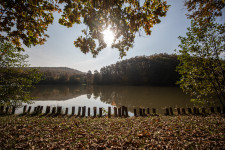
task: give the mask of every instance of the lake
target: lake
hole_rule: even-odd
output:
[[[117,107],[124,106],[128,107],[129,115],[133,116],[133,108],[156,108],[157,113],[162,113],[164,108],[170,106],[174,108],[177,107],[189,107],[194,105],[190,101],[190,97],[184,93],[177,87],[168,87],[146,86],[86,86],[58,85],[43,85],[39,86],[32,90],[31,95],[36,98],[33,104],[27,105],[32,107],[31,112],[37,106],[44,106],[44,112],[46,106],[62,106],[64,111],[67,106],[69,109],[69,115],[71,112],[72,106],[75,106],[75,112],[77,115],[78,107],[81,106],[91,107],[91,114],[93,114],[93,107],[103,107],[106,111],[110,105],[112,107]],[[16,110],[16,114],[22,113],[22,107]]]

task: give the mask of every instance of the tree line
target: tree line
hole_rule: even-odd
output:
[[[179,79],[179,75],[177,71],[176,73],[176,68],[179,64],[179,60],[177,59],[177,55],[173,54],[170,54],[171,55],[164,53],[159,54],[155,54],[150,56],[139,56],[118,62],[114,64],[101,68],[100,71],[95,70],[93,75],[92,75],[90,70],[87,74],[87,79],[89,79],[90,83],[97,84],[109,85],[112,84],[135,85],[151,85],[170,86],[174,86]]]
[[[73,75],[66,73],[62,73],[58,75],[51,72],[51,71],[47,71],[43,73],[42,77],[43,77],[41,81],[37,84],[84,84],[85,82],[85,75],[79,74],[73,74]]]
[[[121,85],[149,85],[170,86],[174,86],[179,79],[179,75],[176,71],[176,68],[179,64],[179,60],[177,59],[177,55],[173,54],[170,55],[165,53],[156,54],[149,56],[139,56],[118,62],[114,64],[101,68],[100,71],[95,70],[93,74],[90,70],[86,74],[79,71],[68,68],[62,67],[40,67],[34,69],[39,69],[39,71],[42,75],[42,80],[37,84],[86,84],[91,85],[89,84],[100,85],[110,85],[114,84]]]
[[[37,84],[85,84],[86,82],[86,77],[85,73],[81,72],[77,70],[65,67],[31,67],[32,68],[38,69],[39,71],[42,75],[42,80]],[[28,68],[25,69],[30,69],[30,67]]]

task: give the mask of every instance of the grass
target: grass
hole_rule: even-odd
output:
[[[124,149],[206,149],[225,149],[225,120],[224,116],[217,115],[201,116],[164,116],[142,117],[116,118],[86,118],[64,117],[40,117],[36,116],[32,117],[26,116],[12,116],[0,116],[0,149],[80,149],[105,149],[109,148]]]

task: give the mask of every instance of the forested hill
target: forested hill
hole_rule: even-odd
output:
[[[38,83],[41,84],[94,84],[109,85],[113,84],[124,85],[145,85],[168,86],[174,86],[179,79],[180,75],[176,72],[176,68],[179,64],[179,60],[177,59],[177,55],[173,54],[168,54],[163,53],[159,54],[155,54],[150,56],[139,56],[118,62],[114,64],[101,68],[99,73],[96,69],[93,75],[90,70],[87,74],[77,70],[69,68],[63,67],[29,67],[34,68],[39,70],[43,75],[43,80]]]
[[[93,78],[94,84],[117,84],[138,85],[176,85],[176,81],[180,80],[179,79],[179,75],[176,71],[176,68],[179,64],[179,60],[177,59],[177,55],[173,54],[169,55],[170,54],[157,54],[149,56],[139,56],[118,62],[115,64],[101,68],[100,72],[96,71],[94,73]]]
[[[85,81],[86,73],[73,69],[65,67],[27,67],[26,69],[32,68],[33,69],[37,69],[41,72],[43,76],[43,80],[42,80],[37,84],[83,84]]]
[[[85,74],[85,73],[78,70],[66,67],[27,67],[30,68],[37,69],[41,71],[39,72],[45,72],[60,73],[75,74]]]

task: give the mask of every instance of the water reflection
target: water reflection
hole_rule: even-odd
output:
[[[101,102],[115,106],[126,106],[130,108],[137,107],[149,107],[162,108],[166,106],[179,107],[186,107],[192,105],[189,100],[190,100],[189,96],[183,93],[179,88],[175,87],[163,87],[141,86],[85,86],[57,85],[46,85],[44,86],[39,86],[32,90],[32,96],[37,97],[36,100],[38,101],[42,100],[43,101],[63,101],[70,100],[76,101],[77,98],[82,95],[86,95],[86,99],[93,100],[99,99]],[[83,105],[81,100],[81,107]],[[83,101],[85,101],[84,97]]]
[[[163,87],[141,86],[96,86],[94,87],[94,91],[93,93],[95,97],[100,97],[100,100],[111,105],[122,106],[122,105],[130,107],[150,107],[161,108],[167,106],[178,107],[176,106],[182,107],[186,107],[193,104],[190,103],[190,97],[182,92],[179,88],[173,87]]]
[[[34,96],[36,100],[66,100],[70,99],[75,98],[81,95],[87,94],[87,88],[85,86],[81,86],[63,85],[40,85],[42,86],[37,86],[37,87],[31,90],[31,95],[33,98]]]

